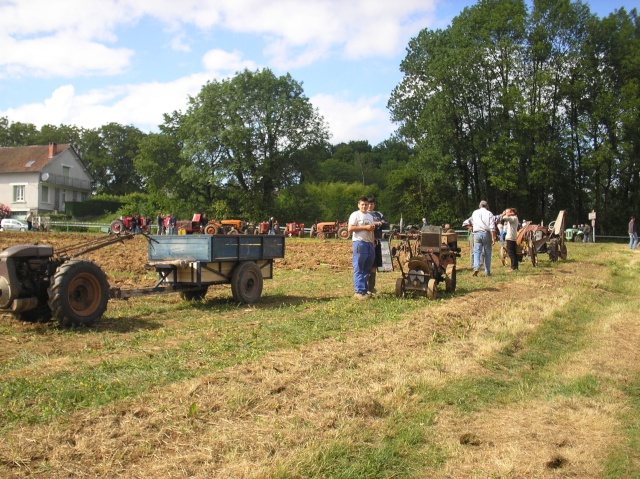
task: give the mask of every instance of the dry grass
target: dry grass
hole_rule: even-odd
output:
[[[0,473],[13,477],[81,478],[86,477],[148,478],[153,477],[238,478],[272,477],[277,471],[290,470],[290,477],[298,477],[297,464],[311,460],[315,452],[335,440],[360,442],[363,433],[384,436],[395,414],[415,415],[421,408],[436,408],[433,424],[418,425],[446,457],[445,465],[420,471],[415,477],[461,478],[600,477],[608,449],[621,440],[617,416],[624,404],[614,398],[565,397],[541,398],[525,389],[520,400],[483,407],[468,413],[455,407],[425,406],[415,386],[438,389],[461,379],[496,374],[485,366],[508,344],[515,349],[545,321],[572,301],[572,291],[581,268],[580,263],[567,263],[511,278],[506,282],[485,278],[466,284],[472,291],[419,307],[399,323],[385,323],[368,330],[348,333],[292,349],[276,351],[257,361],[243,363],[198,378],[151,390],[139,397],[98,408],[83,410],[46,424],[18,426],[0,440]],[[549,374],[570,378],[592,374],[623,379],[638,370],[640,327],[626,311],[589,324],[587,346],[549,368]],[[330,263],[345,275],[349,266],[305,257],[299,242],[289,258],[296,268],[308,261],[304,274]],[[65,358],[47,362],[46,351],[35,369],[82,367]],[[582,285],[606,281],[607,269],[593,267],[600,271],[580,280]],[[381,278],[383,290],[392,290],[396,275]],[[17,344],[1,353],[5,360],[23,346]],[[84,337],[75,345],[64,344],[70,351],[88,342]],[[171,337],[157,343],[160,348],[181,338]],[[12,343],[10,338],[2,338],[3,345]],[[30,375],[29,366],[19,372]],[[373,301],[390,301],[387,296]],[[60,337],[63,344],[71,338]]]

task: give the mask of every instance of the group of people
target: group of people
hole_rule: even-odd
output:
[[[158,231],[157,235],[173,235],[177,234],[176,224],[177,224],[175,213],[169,213],[165,215],[158,213],[156,219]]]
[[[348,230],[352,238],[352,257],[354,289],[354,299],[364,300],[377,293],[376,286],[376,278],[377,268],[382,265],[382,253],[381,242],[383,229],[388,229],[389,224],[382,213],[376,210],[376,201],[374,197],[363,197],[358,199],[358,210],[351,214],[348,221]]]
[[[583,242],[587,243],[592,241],[592,229],[590,225],[588,224],[580,224],[578,225],[573,225],[573,228],[578,230],[583,233]]]

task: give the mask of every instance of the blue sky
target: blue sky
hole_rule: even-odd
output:
[[[185,109],[189,95],[196,95],[207,80],[220,80],[244,69],[271,68],[277,76],[288,73],[303,86],[306,95],[325,118],[332,134],[331,142],[366,140],[375,145],[389,137],[394,130],[386,106],[391,91],[401,80],[399,69],[408,41],[424,28],[444,28],[461,10],[477,2],[459,0],[190,0],[0,0],[0,117],[6,117],[12,122],[28,122],[40,127],[44,124],[65,124],[94,128],[112,122],[135,126],[146,132],[156,131],[164,113]],[[588,3],[594,13],[604,17],[619,7],[638,8],[637,0],[594,0]]]

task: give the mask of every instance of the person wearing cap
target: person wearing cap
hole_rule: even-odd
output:
[[[377,294],[375,286],[376,282],[377,268],[382,266],[382,246],[381,248],[382,231],[389,228],[389,223],[381,212],[375,210],[376,202],[375,197],[369,195],[368,200],[368,212],[373,218],[375,227],[374,232],[375,246],[375,257],[374,262],[368,281],[368,294]]]
[[[479,202],[479,208],[473,212],[471,218],[474,240],[474,267],[473,276],[477,276],[480,268],[480,260],[481,252],[484,252],[484,269],[487,276],[491,276],[491,249],[493,244],[495,244],[495,222],[494,215],[488,209],[488,203],[485,199]]]

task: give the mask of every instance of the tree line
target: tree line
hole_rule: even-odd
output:
[[[281,222],[345,221],[360,195],[376,195],[379,207],[392,222],[416,223],[425,215],[432,224],[459,224],[485,198],[495,211],[513,205],[528,219],[548,222],[565,208],[572,223],[586,223],[589,211],[598,211],[598,233],[623,234],[629,214],[637,214],[640,203],[640,26],[636,11],[617,10],[603,19],[592,14],[586,4],[564,0],[534,0],[530,9],[523,0],[483,0],[463,10],[446,29],[424,29],[410,41],[401,67],[403,79],[390,95],[388,106],[398,134],[374,146],[363,140],[331,145],[327,124],[305,95],[301,84],[288,74],[278,77],[270,69],[240,72],[230,79],[209,81],[182,111],[166,113],[157,133],[145,133],[134,127],[111,123],[92,130],[66,125],[41,127],[0,118],[0,146],[71,143],[93,175],[97,195],[123,198],[125,212],[149,215],[170,210],[186,218],[196,211],[206,211],[210,217],[227,218],[237,216],[256,222],[273,215]]]

